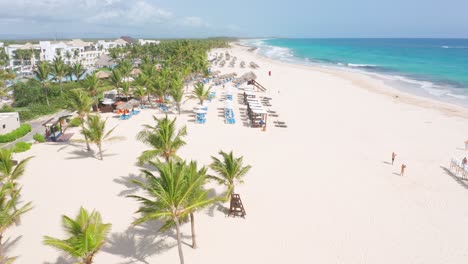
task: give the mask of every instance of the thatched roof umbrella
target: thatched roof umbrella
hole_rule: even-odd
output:
[[[137,68],[135,68],[131,70],[130,75],[135,76],[139,75],[140,73],[141,75],[141,70]]]
[[[139,101],[135,99],[132,99],[128,101],[127,104],[129,104],[135,107],[137,107],[141,104],[140,103]]]
[[[134,106],[128,103],[122,103],[118,105],[117,105],[116,109],[119,110],[128,109],[132,109],[133,107]]]
[[[100,79],[104,79],[109,78],[111,74],[109,72],[105,71],[98,71],[96,74],[96,76]]]

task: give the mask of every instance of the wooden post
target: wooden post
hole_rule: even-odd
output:
[[[267,121],[267,114],[264,115],[265,119],[264,117],[264,123],[262,131],[266,131]]]

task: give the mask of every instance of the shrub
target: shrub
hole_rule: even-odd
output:
[[[22,142],[18,142],[12,147],[12,151],[16,153],[24,152],[30,149],[32,144],[30,143]]]
[[[42,143],[46,142],[45,137],[41,134],[36,133],[33,137],[34,140],[40,143]]]
[[[19,128],[9,133],[2,135],[0,135],[0,143],[5,143],[14,141],[24,136],[30,132],[31,130],[31,126],[28,124],[21,124]]]
[[[72,127],[77,127],[81,125],[81,120],[77,117],[73,118],[72,118],[69,123],[69,126]]]

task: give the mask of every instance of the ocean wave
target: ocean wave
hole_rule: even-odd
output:
[[[468,46],[441,46],[441,48],[448,49],[468,49]]]
[[[448,93],[445,95],[452,97],[463,100],[467,100],[468,98],[468,96],[458,94]]]
[[[348,63],[347,66],[352,67],[367,68],[373,68],[377,67],[377,65],[369,64],[360,64]]]
[[[294,56],[294,55],[291,49],[284,47],[269,45],[264,41],[268,39],[251,39],[253,40],[249,40],[245,43],[249,46],[255,47],[259,49],[259,53],[267,57],[284,61],[291,61],[291,60]]]

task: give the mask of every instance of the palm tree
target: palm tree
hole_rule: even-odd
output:
[[[82,131],[84,129],[85,117],[89,115],[90,110],[92,106],[92,101],[91,99],[86,92],[80,89],[75,89],[70,91],[68,95],[68,107],[73,110],[76,111],[81,122]],[[88,152],[89,151],[91,150],[87,136],[85,134],[85,139]]]
[[[81,63],[73,63],[71,69],[71,71],[76,78],[76,81],[79,81],[85,73],[86,71],[83,67]]]
[[[137,139],[151,146],[153,149],[144,151],[138,158],[139,165],[158,157],[163,157],[167,161],[173,158],[180,159],[176,154],[178,149],[187,143],[181,138],[187,135],[186,127],[185,126],[176,133],[176,117],[172,120],[168,119],[167,115],[164,119],[159,119],[153,115],[153,118],[156,122],[156,126],[144,125],[145,129],[138,133]]]
[[[110,137],[110,134],[114,131],[115,127],[105,133],[105,128],[107,119],[103,120],[97,115],[89,115],[86,122],[86,127],[83,128],[81,132],[89,142],[94,143],[98,147],[100,160],[103,160],[102,149],[102,143],[105,141],[110,141],[119,140],[123,137]]]
[[[109,78],[110,83],[112,84],[114,88],[118,91],[122,85],[122,76],[121,72],[117,69],[113,69]]]
[[[130,82],[126,81],[123,81],[120,88],[120,91],[122,91],[122,93],[126,98],[127,102],[128,100],[128,99],[130,92]]]
[[[190,98],[194,99],[198,99],[200,101],[200,105],[203,105],[203,102],[209,98],[209,95],[211,88],[210,88],[206,90],[204,84],[202,83],[197,83],[196,85],[195,83],[195,88],[190,97]]]
[[[33,205],[29,202],[18,208],[20,194],[21,188],[17,190],[13,190],[10,185],[5,184],[0,187],[0,251],[0,261],[5,261],[2,263],[11,263],[16,258],[9,258],[4,255],[5,247],[3,243],[3,238],[6,230],[10,227],[18,222],[23,214],[31,210]]]
[[[66,75],[66,66],[64,62],[63,61],[62,57],[55,57],[52,63],[51,73],[54,78],[54,80],[59,82],[61,93],[63,93],[63,87],[62,83],[64,75]]]
[[[102,82],[99,78],[95,73],[92,73],[85,78],[83,82],[84,88],[93,99],[94,103],[95,108],[96,106],[96,111],[98,111],[98,96],[102,91]]]
[[[143,100],[148,93],[147,89],[144,87],[138,86],[134,89],[133,94],[133,96],[137,98],[141,102],[143,102]]]
[[[74,258],[78,259],[80,264],[92,264],[94,256],[96,255],[105,243],[107,237],[111,228],[111,223],[103,223],[100,213],[96,211],[92,211],[91,214],[81,206],[79,213],[74,220],[69,217],[64,215],[62,217],[62,225],[68,237],[65,239],[61,239],[45,236],[43,242],[44,244],[55,248],[68,254]]]
[[[50,70],[50,66],[48,62],[47,61],[43,61],[37,65],[37,69],[34,72],[34,73],[36,77],[41,83],[46,97],[46,101],[48,106],[50,105],[49,103],[47,86],[49,79]]]
[[[181,103],[183,99],[184,95],[183,83],[182,79],[178,76],[174,77],[171,82],[171,87],[170,94],[174,100],[176,104],[178,112],[179,116],[181,112]]]
[[[190,208],[189,213],[190,220],[191,224],[192,242],[192,248],[197,248],[195,228],[195,219],[194,214],[197,209],[199,209],[216,201],[218,199],[208,199],[208,191],[204,189],[204,185],[206,182],[206,176],[207,168],[203,166],[202,168],[198,169],[196,161],[192,161],[187,166],[187,175],[186,173],[187,180],[187,184],[192,185],[193,183],[193,188],[190,194],[189,198],[185,207]],[[195,205],[195,207],[192,206]]]
[[[70,63],[72,56],[71,52],[68,50],[67,50],[65,54],[65,58],[67,59],[67,64],[70,65]]]
[[[213,170],[219,174],[219,176],[208,176],[208,178],[216,181],[220,184],[226,186],[227,188],[226,198],[231,198],[231,194],[234,193],[235,186],[236,182],[243,183],[242,178],[251,169],[251,165],[243,166],[243,157],[235,158],[232,151],[228,153],[221,151],[218,153],[222,156],[223,160],[221,160],[213,156],[212,157],[213,162],[209,167]]]
[[[25,172],[25,168],[30,159],[34,157],[28,157],[20,162],[16,166],[13,162],[12,157],[12,149],[2,148],[0,151],[0,182],[4,184],[10,183],[14,191],[17,191],[17,184],[16,180],[22,176]]]
[[[195,203],[190,203],[189,200],[193,195],[193,191],[202,183],[202,177],[192,181],[187,180],[187,165],[184,163],[170,161],[166,163],[156,162],[150,162],[156,168],[159,173],[159,177],[154,176],[150,171],[142,170],[147,181],[140,181],[134,180],[133,182],[144,190],[147,194],[149,198],[134,195],[128,196],[136,199],[141,202],[141,206],[137,212],[141,215],[132,224],[138,225],[148,221],[157,220],[166,221],[162,229],[174,226],[176,230],[180,263],[184,263],[181,234],[180,228],[181,220],[185,219],[193,209],[205,205],[205,202]]]
[[[129,77],[131,72],[133,68],[133,66],[131,62],[127,60],[123,60],[125,61],[119,62],[121,63],[117,66],[119,70],[124,78],[128,78]]]

